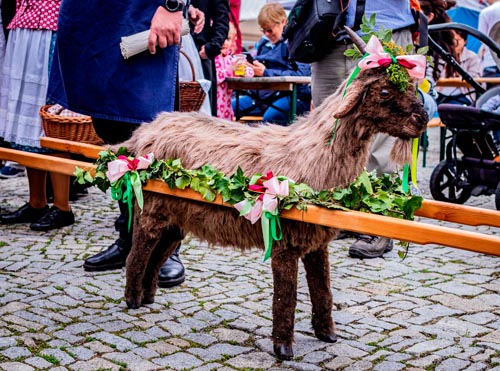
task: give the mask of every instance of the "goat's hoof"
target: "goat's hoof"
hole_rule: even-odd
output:
[[[142,302],[142,306],[143,305],[153,304],[155,300],[154,294],[153,296],[148,296],[143,298]]]
[[[140,308],[141,304],[141,301],[137,299],[126,299],[126,303],[128,308],[131,309],[136,309]]]
[[[333,343],[337,342],[337,337],[335,333],[330,333],[332,334],[316,334],[316,337],[320,340],[324,342]]]
[[[274,350],[276,357],[280,360],[292,360],[294,355],[293,354],[293,349],[291,345],[285,344],[274,344]]]

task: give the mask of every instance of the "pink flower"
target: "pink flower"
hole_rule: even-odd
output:
[[[108,170],[106,173],[106,175],[111,183],[112,183],[120,179],[126,172],[145,169],[154,161],[154,157],[153,153],[151,153],[132,160],[125,156],[121,155],[115,160],[108,163]]]

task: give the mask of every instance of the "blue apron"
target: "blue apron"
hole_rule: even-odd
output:
[[[147,51],[126,60],[122,57],[119,45],[122,36],[126,36],[149,29],[151,20],[158,6],[162,4],[161,0],[144,1],[134,0],[117,0],[113,1],[93,0],[62,0],[59,17],[57,40],[50,77],[48,97],[56,102],[77,112],[100,118],[135,123],[151,121],[160,111],[172,111],[174,106],[178,53],[178,46],[172,46],[165,49],[158,48],[156,54],[152,55]]]

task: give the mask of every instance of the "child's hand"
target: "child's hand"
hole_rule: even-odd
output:
[[[199,56],[200,54],[201,59],[206,59],[204,60],[208,59],[208,57],[205,51],[205,46],[203,45],[200,50],[199,52]]]
[[[253,68],[254,74],[255,76],[260,77],[264,75],[264,72],[266,68],[265,65],[260,62],[256,60],[254,60],[253,63],[251,63],[247,62],[247,65],[252,68]]]

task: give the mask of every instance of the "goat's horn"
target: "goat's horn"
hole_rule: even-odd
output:
[[[362,38],[351,29],[349,27],[345,26],[344,27],[349,36],[353,42],[358,48],[361,52],[362,55],[366,54],[365,53],[366,44]]]

